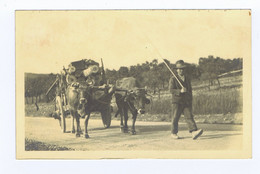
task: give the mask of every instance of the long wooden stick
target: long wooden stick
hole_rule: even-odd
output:
[[[104,66],[102,58],[101,59],[101,65],[102,71],[101,69],[102,73],[102,79],[104,84],[107,84],[107,81],[105,73]]]
[[[162,59],[164,63],[173,76],[174,76],[182,88],[184,88],[184,87],[177,77],[176,76],[175,74],[168,65],[165,61],[166,60]]]
[[[58,80],[57,78],[54,83],[53,81],[53,83],[46,93],[45,95],[47,96],[50,91],[56,83]]]
[[[147,36],[145,33],[145,31],[144,33],[141,29],[140,31],[142,32],[142,35],[146,37],[146,38],[153,47],[156,52],[157,50],[157,52],[162,60],[163,60],[164,63],[171,73],[177,80],[181,87],[184,88],[184,87],[177,77],[176,76],[174,72],[173,72],[165,61],[162,57],[160,53],[157,48],[157,47],[154,46],[153,42],[151,42],[151,41]]]

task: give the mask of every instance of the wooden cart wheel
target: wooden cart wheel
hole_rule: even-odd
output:
[[[101,112],[102,121],[105,128],[109,128],[111,123],[111,109],[110,105],[109,105],[105,106],[105,107]]]
[[[60,96],[57,96],[56,98],[56,102],[57,108],[59,112],[60,116],[60,124],[62,132],[65,133],[66,131],[66,126],[65,115],[63,107],[62,100]]]

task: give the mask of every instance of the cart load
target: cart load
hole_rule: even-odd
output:
[[[68,69],[65,69],[66,78],[66,82],[69,84],[71,84],[75,82],[84,83],[82,84],[86,83],[90,85],[96,86],[103,85],[105,82],[104,75],[104,71],[99,67],[99,63],[89,59],[83,59],[83,60],[71,62],[68,66]]]

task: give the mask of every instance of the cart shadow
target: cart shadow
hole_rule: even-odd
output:
[[[88,128],[89,131],[104,130],[108,130],[112,129],[119,128],[119,126],[111,126],[108,128],[100,127],[92,128]]]
[[[105,130],[119,128],[119,126],[111,126],[108,128],[101,127],[93,128],[88,128],[88,131],[92,131],[101,130]],[[85,129],[81,127],[81,134],[83,134],[84,130]],[[71,132],[73,131],[69,130],[64,133],[73,133]]]

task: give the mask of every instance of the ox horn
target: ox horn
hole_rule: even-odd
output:
[[[69,75],[69,73],[66,77],[66,80],[68,84],[71,84],[77,81],[76,77],[73,75]]]

